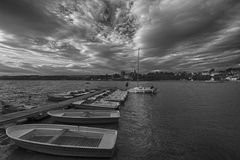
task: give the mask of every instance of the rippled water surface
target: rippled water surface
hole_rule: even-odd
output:
[[[118,129],[117,151],[112,159],[125,160],[129,159],[134,160],[138,159],[143,160],[211,160],[231,159],[234,160],[240,159],[240,83],[215,83],[193,82],[167,81],[149,82],[159,89],[158,95],[130,94],[124,106],[120,107],[121,118],[118,126],[111,125],[99,126],[101,127]],[[83,81],[0,81],[0,98],[2,99],[20,103],[40,104],[41,105],[47,103],[46,98],[47,93],[78,89],[83,88],[93,88],[98,86],[107,87],[105,86],[125,88],[124,82],[114,82],[110,81],[106,82],[91,82],[87,84]],[[9,160],[27,160],[31,159],[38,160],[73,160],[82,158],[74,158],[48,155],[25,150],[18,148],[13,145],[8,147],[4,152],[3,158]],[[131,81],[130,87],[135,84]],[[32,96],[31,100],[28,99],[29,95]]]

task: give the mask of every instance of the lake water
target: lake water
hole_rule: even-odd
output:
[[[158,82],[141,82],[147,84],[152,84],[159,89],[158,95],[130,94],[124,106],[120,107],[121,117],[118,125],[105,125],[101,127],[118,129],[117,151],[112,159],[121,160],[203,160],[236,160],[240,158],[240,83],[212,83],[196,82],[174,81],[162,81]],[[83,88],[93,88],[98,86],[105,87],[115,87],[125,88],[125,82],[99,81],[91,82],[87,85],[85,81],[0,81],[0,98],[5,100],[16,101],[20,103],[41,104],[50,103],[46,101],[46,95],[50,92],[72,90]],[[5,160],[76,160],[87,158],[68,157],[54,156],[30,151],[19,148],[13,145],[9,146],[1,146],[2,154],[1,158]],[[130,87],[135,85],[135,82],[130,82]],[[29,95],[32,96],[31,100],[27,100]]]

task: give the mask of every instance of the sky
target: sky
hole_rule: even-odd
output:
[[[240,0],[16,0],[0,0],[0,75],[72,75],[117,73],[123,70],[130,72],[137,68],[137,51],[140,47],[140,72],[163,71],[204,71],[212,68],[219,69],[225,69],[231,67],[240,67]]]

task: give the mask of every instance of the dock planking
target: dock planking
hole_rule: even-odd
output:
[[[95,91],[97,92],[92,93],[82,96],[71,99],[64,101],[52,104],[50,104],[38,107],[33,109],[16,112],[8,114],[1,115],[0,118],[0,127],[1,125],[5,125],[7,124],[17,122],[15,121],[30,117],[37,115],[39,115],[45,113],[50,110],[57,109],[65,108],[66,107],[72,103],[76,101],[83,100],[93,96],[101,93],[105,91],[107,89],[102,89],[99,91]]]

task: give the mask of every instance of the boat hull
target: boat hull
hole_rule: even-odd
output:
[[[54,121],[65,123],[72,124],[98,124],[113,123],[118,123],[119,119],[120,118],[93,118],[95,119],[91,118],[69,118],[65,117],[67,118],[55,117],[51,117],[55,120]]]
[[[82,157],[112,157],[113,153],[114,154],[115,148],[114,146],[114,149],[100,149],[102,150],[96,149],[78,148],[69,148],[54,146],[48,146],[40,144],[28,143],[22,141],[16,140],[14,140],[15,144],[20,147],[25,149],[48,154],[61,156],[65,156]]]
[[[55,155],[66,156],[91,157],[111,157],[114,153],[116,145],[117,134],[116,130],[105,129],[99,128],[78,126],[68,125],[44,124],[28,124],[26,125],[20,125],[14,126],[7,128],[6,133],[9,138],[15,142],[15,144],[22,148],[38,152]]]

